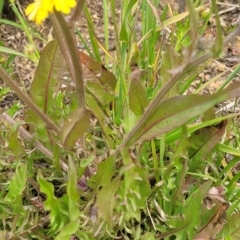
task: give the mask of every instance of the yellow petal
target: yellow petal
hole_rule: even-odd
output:
[[[76,5],[76,1],[74,0],[66,1],[68,0],[54,0],[55,8],[58,11],[62,12],[66,14],[69,14],[71,10],[71,8],[75,6]]]

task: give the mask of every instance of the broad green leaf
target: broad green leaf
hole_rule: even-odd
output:
[[[115,89],[116,83],[116,77],[109,71],[105,68],[105,66],[93,59],[82,51],[79,51],[79,55],[82,63],[83,75],[85,80],[87,80],[86,83],[87,88],[88,86],[88,81],[92,81],[97,82],[103,87],[104,87],[106,92],[113,94]]]
[[[88,203],[85,209],[88,209],[90,205],[94,202],[95,196],[95,194],[99,191],[101,187],[103,187],[111,182],[111,180],[114,174],[114,170],[115,156],[112,155],[98,165],[97,173],[90,178],[87,184],[92,190],[91,195],[86,197],[88,197]]]
[[[14,202],[18,195],[19,195],[23,192],[26,186],[27,176],[27,164],[21,164],[21,165],[17,167],[15,172],[8,187],[8,192],[4,200],[7,201]]]
[[[68,174],[67,193],[69,200],[68,205],[69,203],[69,215],[70,221],[74,221],[78,218],[80,214],[78,201],[79,199],[79,195],[77,189],[77,176],[76,167],[71,157],[69,157],[69,163]]]
[[[105,185],[110,183],[111,179],[114,174],[114,169],[113,169],[115,161],[115,157],[112,155],[98,165],[97,173],[90,178],[88,182],[88,185],[92,190],[97,191],[100,187],[105,186]]]
[[[178,220],[178,223],[177,228],[183,225],[187,222],[191,222],[189,227],[185,230],[188,234],[189,239],[193,239],[193,235],[195,234],[195,230],[194,228],[200,225],[201,221],[202,206],[202,202],[211,186],[212,182],[210,181],[206,181],[195,190],[187,199],[185,204],[184,205],[184,213],[183,211],[184,218],[184,222]]]
[[[132,111],[138,116],[140,116],[143,114],[144,110],[148,104],[148,101],[146,96],[146,92],[142,84],[139,79],[134,78],[131,82],[130,88],[129,91],[129,106]]]
[[[239,240],[240,238],[240,213],[235,213],[227,218],[227,222],[223,227],[222,231],[217,235],[217,239],[225,239],[225,238],[230,240]]]
[[[105,220],[108,224],[110,227],[112,224],[113,212],[114,206],[115,208],[116,200],[115,195],[120,185],[120,177],[116,177],[113,181],[109,182],[108,184],[101,188],[101,189],[97,194],[97,199],[95,205],[96,208],[97,206],[98,216],[101,218]]]
[[[124,107],[123,120],[122,124],[125,132],[128,133],[129,133],[132,128],[134,127],[137,122],[139,118],[140,117],[135,115],[137,114],[134,114],[132,110],[131,110],[127,105],[125,109]]]
[[[127,144],[129,146],[137,142],[141,142],[144,140],[156,137],[157,136],[171,131],[185,124],[192,119],[198,115],[203,113],[218,103],[226,100],[232,98],[239,96],[240,92],[240,83],[236,82],[229,86],[225,89],[214,94],[206,96],[207,95],[191,95],[179,96],[168,99],[161,102],[157,105],[153,114],[147,117],[142,128],[133,136]]]
[[[83,136],[88,129],[90,125],[90,113],[87,109],[83,108],[85,109],[78,109],[73,112],[69,118],[68,122],[65,123],[63,127],[62,133],[62,137],[63,145],[64,149],[69,150],[73,149],[74,146],[77,140]]]
[[[58,83],[62,78],[64,73],[67,69],[66,64],[63,59],[61,51],[58,44],[56,40],[55,40],[48,43],[46,47],[42,51],[39,63],[37,67],[31,87],[29,92],[32,99],[46,114],[49,110],[53,101],[53,96],[56,89]]]
[[[53,96],[57,89],[57,85],[62,78],[64,73],[67,69],[66,64],[62,55],[61,50],[56,40],[49,42],[43,50],[37,67],[35,73],[29,92],[30,97],[39,108],[45,113],[53,120],[59,121],[58,115],[56,114],[55,107],[55,100]],[[26,113],[25,121],[29,123],[35,124],[37,128],[37,137],[43,142],[48,142],[49,140],[47,137],[45,124],[40,118],[36,116],[34,112],[29,109]]]
[[[56,237],[55,240],[67,240],[71,239],[71,236],[76,233],[79,227],[80,223],[78,219],[75,220],[70,222],[65,226],[64,226],[60,232]]]
[[[113,93],[109,93],[100,83],[96,82],[87,81],[86,85],[89,92],[91,93],[92,97],[93,98],[94,98],[103,106],[105,106],[109,104],[115,97]]]
[[[107,116],[106,116],[101,108],[92,96],[86,93],[86,102],[88,106],[91,110],[93,114],[98,120],[102,128],[102,130],[106,138],[109,145],[110,145],[112,149],[113,147],[114,149],[115,145],[110,135],[112,130],[110,129],[106,123],[107,119]]]

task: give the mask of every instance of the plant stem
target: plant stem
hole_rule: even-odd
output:
[[[57,36],[59,44],[66,62],[72,78],[75,83],[76,87],[76,92],[78,104],[79,108],[81,109],[85,107],[85,96],[84,91],[83,76],[82,67],[74,35],[67,23],[62,14],[58,12],[56,12],[50,16],[51,21],[53,25],[53,27]]]
[[[61,129],[45,114],[44,114],[32,100],[28,95],[24,94],[17,84],[11,79],[1,66],[0,67],[0,76],[3,81],[11,88],[11,90],[15,92],[19,98],[40,118],[46,123],[47,127],[48,127],[53,130],[58,134],[62,133],[61,132]]]

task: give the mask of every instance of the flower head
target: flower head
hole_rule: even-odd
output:
[[[58,11],[62,12],[65,14],[69,14],[72,8],[76,6],[76,0],[35,0],[34,2],[29,5],[28,6],[25,11],[26,15],[27,15],[29,20],[34,21],[38,24],[41,24],[43,20],[45,20],[52,11],[53,13],[54,8]]]

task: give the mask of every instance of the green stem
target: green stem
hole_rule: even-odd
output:
[[[75,37],[73,33],[67,23],[62,14],[58,12],[56,12],[50,16],[51,21],[53,25],[53,27],[57,36],[59,44],[66,62],[72,78],[75,83],[76,87],[76,91],[78,104],[79,108],[84,108],[85,106],[85,99],[83,79],[83,75],[81,62],[76,43]]]
[[[152,152],[153,160],[154,168],[155,172],[155,176],[156,182],[159,182],[160,178],[159,180],[159,168],[157,156],[156,152],[156,148],[154,140],[152,138],[151,143]]]
[[[71,15],[68,21],[68,25],[71,27],[73,27],[75,23],[79,18],[83,10],[84,4],[85,4],[85,0],[78,0],[77,2],[77,6],[75,6],[75,7],[72,11]]]

